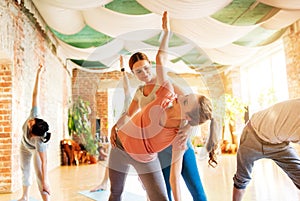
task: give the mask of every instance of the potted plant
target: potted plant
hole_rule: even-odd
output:
[[[233,97],[232,95],[228,94],[224,94],[225,98],[225,111],[224,122],[227,122],[229,125],[230,131],[232,134],[235,130],[237,120],[244,121],[244,115],[246,111],[246,104],[242,102],[242,100],[241,99],[237,97]]]
[[[92,133],[91,128],[91,124],[89,120],[89,115],[91,112],[90,106],[88,101],[85,101],[79,97],[71,106],[69,109],[68,114],[68,126],[69,134],[77,142],[82,144],[88,153],[92,156],[96,156],[98,153],[97,148],[98,150],[98,144]]]
[[[205,142],[203,138],[203,137],[196,135],[197,136],[193,136],[191,142],[194,148],[196,154],[199,154],[201,149],[204,147]]]
[[[215,109],[216,108],[223,106],[221,110],[219,109],[221,112],[223,127],[222,138],[224,151],[221,147],[222,151],[222,152],[226,152],[235,153],[237,148],[237,143],[238,145],[237,139],[236,128],[237,122],[243,122],[245,113],[247,110],[246,104],[239,98],[238,97],[234,97],[230,94],[224,93],[220,98],[218,102],[219,103],[215,105]],[[230,139],[229,141],[228,139],[228,135]]]

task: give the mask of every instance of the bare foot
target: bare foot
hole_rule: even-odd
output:
[[[107,190],[107,185],[105,185],[101,184],[97,186],[91,190],[89,191],[91,192],[102,191]]]
[[[23,197],[17,200],[18,201],[28,201],[28,199]]]

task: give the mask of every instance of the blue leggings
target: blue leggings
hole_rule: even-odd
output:
[[[194,201],[205,201],[207,200],[201,180],[197,166],[195,154],[190,141],[188,141],[187,146],[188,147],[184,154],[183,158],[182,171],[181,173],[186,185],[192,196]],[[161,164],[163,174],[165,181],[166,186],[168,195],[170,201],[172,201],[172,194],[171,187],[169,182],[170,174],[170,170],[172,151],[172,146],[169,146],[158,154],[159,160]]]

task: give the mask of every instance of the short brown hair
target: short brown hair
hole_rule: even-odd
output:
[[[132,71],[133,66],[137,61],[141,60],[145,60],[149,61],[150,64],[150,61],[147,56],[147,55],[141,52],[137,52],[135,53],[130,57],[129,62],[129,66]]]

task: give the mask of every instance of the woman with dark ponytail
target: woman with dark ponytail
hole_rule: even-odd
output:
[[[49,125],[48,127],[47,121],[46,123],[43,119],[35,118],[34,119],[35,123],[32,127],[32,133],[37,136],[42,137],[41,140],[41,141],[45,143],[49,141],[51,136],[51,133],[47,132],[49,129]]]
[[[50,139],[52,133],[48,132],[49,126],[47,122],[40,118],[39,109],[38,99],[39,85],[40,74],[43,67],[40,65],[37,72],[35,82],[32,98],[32,107],[30,115],[23,125],[23,135],[20,149],[21,163],[21,167],[23,175],[23,196],[17,201],[25,201],[29,200],[29,188],[32,183],[31,178],[31,174],[32,168],[31,161],[33,157],[36,174],[36,177],[38,185],[43,201],[47,201],[50,200],[50,188],[48,180],[47,165],[47,143]]]

